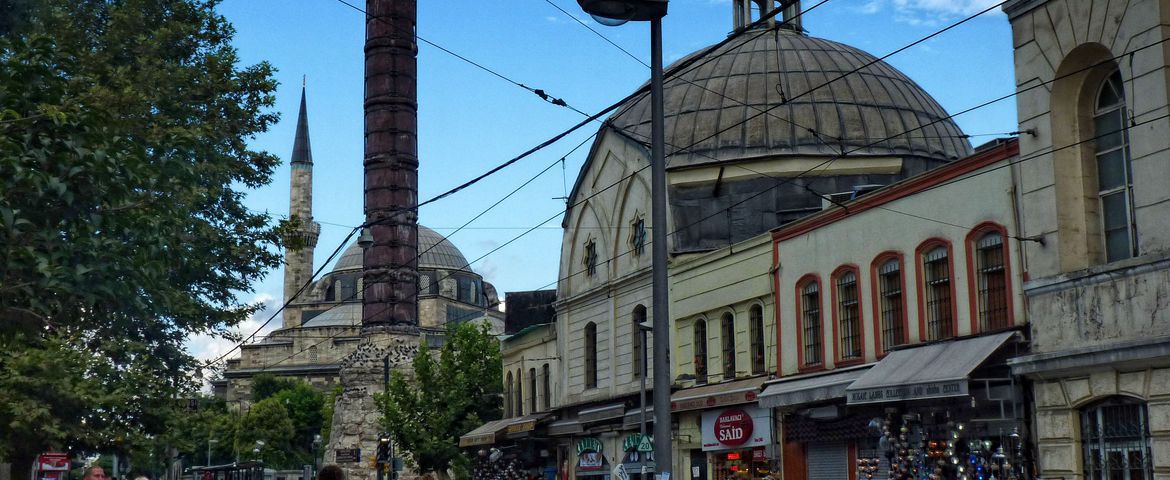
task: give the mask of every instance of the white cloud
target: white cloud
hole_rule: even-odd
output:
[[[239,324],[233,331],[242,335],[247,336],[258,331],[256,339],[261,338],[281,326],[281,319],[279,314],[266,325],[263,325],[283,303],[273,295],[266,292],[259,292],[251,299],[250,303],[259,303],[263,306],[247,319]],[[236,342],[226,339],[205,334],[189,336],[187,342],[188,352],[197,359],[204,361],[215,360],[236,346]],[[239,356],[239,351],[235,350],[226,358],[235,358]]]
[[[999,3],[997,0],[868,0],[854,9],[860,13],[869,14],[889,12],[895,21],[913,26],[920,26],[937,27],[955,20],[981,12]],[[986,14],[995,15],[1002,14],[1001,9],[993,8]]]

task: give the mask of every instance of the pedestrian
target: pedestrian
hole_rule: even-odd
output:
[[[93,465],[86,468],[83,479],[86,480],[108,480],[104,471],[104,468],[98,465]]]
[[[317,475],[317,480],[345,480],[345,473],[337,464],[329,464],[321,468]]]

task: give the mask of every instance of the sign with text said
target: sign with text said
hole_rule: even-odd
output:
[[[767,445],[772,442],[771,427],[771,410],[753,406],[744,406],[739,408],[716,409],[703,412],[701,419],[701,431],[702,451],[715,451],[736,449]]]
[[[961,396],[967,396],[969,392],[967,380],[955,380],[953,381],[939,382],[861,389],[848,391],[848,404],[877,403]]]

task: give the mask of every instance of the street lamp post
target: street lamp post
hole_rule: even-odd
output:
[[[654,452],[656,471],[661,480],[670,479],[673,464],[671,446],[671,417],[670,398],[671,390],[667,269],[666,176],[664,154],[663,66],[662,57],[662,17],[667,14],[667,0],[577,0],[582,9],[603,23],[615,25],[625,21],[651,21],[651,169],[652,203],[651,207],[652,227],[652,294],[654,345],[654,370],[653,406],[655,413],[654,438]]]
[[[218,439],[209,438],[207,445],[207,455],[206,466],[211,466],[211,444],[218,444]]]

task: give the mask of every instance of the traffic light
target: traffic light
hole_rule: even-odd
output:
[[[384,464],[390,461],[392,456],[391,447],[391,443],[389,434],[384,433],[379,435],[377,448],[376,451],[376,459],[379,464]]]

